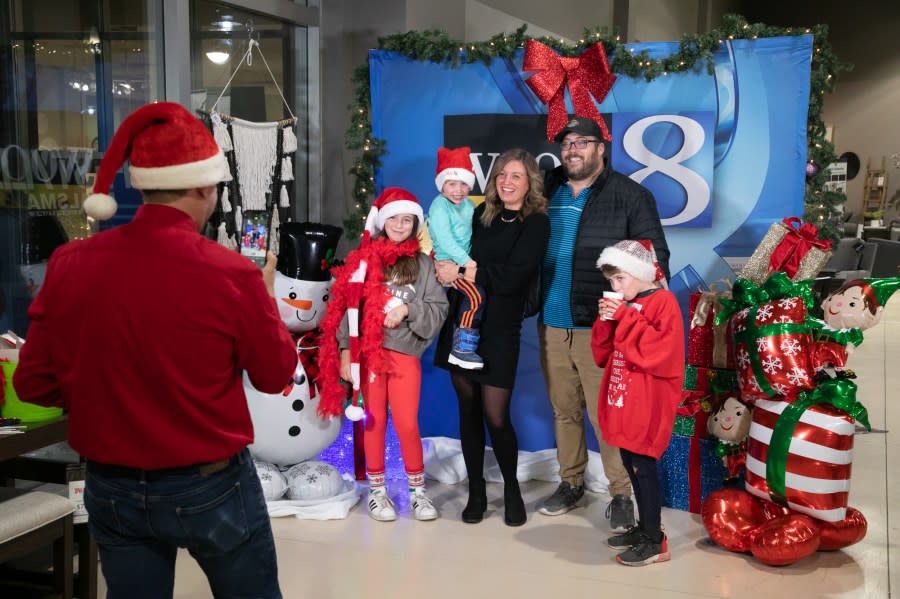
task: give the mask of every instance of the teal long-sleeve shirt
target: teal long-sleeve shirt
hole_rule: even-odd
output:
[[[461,267],[470,260],[469,252],[471,248],[472,222],[475,205],[470,199],[466,198],[458,204],[454,204],[440,193],[432,202],[428,214],[428,228],[433,244],[436,260],[452,260]]]

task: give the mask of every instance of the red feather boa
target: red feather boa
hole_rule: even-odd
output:
[[[383,362],[382,345],[383,341],[384,307],[389,298],[385,290],[383,269],[394,264],[401,256],[415,256],[419,251],[419,241],[415,237],[398,244],[386,238],[379,238],[373,241],[364,238],[362,245],[348,255],[344,265],[331,269],[336,281],[329,290],[330,297],[320,327],[323,333],[319,356],[319,371],[317,381],[320,391],[319,414],[323,417],[342,415],[344,401],[347,395],[346,387],[340,383],[340,359],[336,337],[341,321],[349,308],[360,307],[347,305],[351,278],[363,259],[367,264],[361,299],[369,308],[362,310],[362,321],[359,328],[361,357],[365,360],[367,371],[380,372]],[[354,355],[354,363],[360,358]]]

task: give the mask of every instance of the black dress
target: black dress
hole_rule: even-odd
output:
[[[519,213],[505,210],[486,228],[480,219],[485,207],[482,203],[474,212],[471,256],[477,263],[476,282],[483,287],[487,298],[480,327],[480,341],[478,352],[485,364],[482,370],[464,370],[448,363],[447,358],[451,350],[454,325],[453,317],[446,320],[440,334],[435,354],[435,366],[463,375],[474,382],[504,388],[513,389],[520,347],[520,334],[527,291],[543,260],[550,233],[550,221],[546,214],[532,214],[523,221],[516,217]],[[449,314],[456,314],[463,295],[451,288],[448,294],[450,305]]]

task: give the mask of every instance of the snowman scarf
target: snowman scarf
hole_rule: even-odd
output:
[[[360,379],[360,357],[366,360],[367,371],[380,373],[383,363],[383,342],[384,308],[390,298],[384,283],[384,268],[393,265],[401,256],[415,256],[419,249],[419,239],[412,238],[398,244],[384,237],[370,241],[367,233],[360,247],[349,254],[343,266],[331,269],[336,279],[330,290],[330,296],[321,325],[324,342],[320,348],[318,383],[321,395],[318,410],[322,417],[341,416],[347,389],[340,383],[340,358],[335,338],[345,313],[348,317],[349,344],[354,402],[359,395]],[[349,407],[347,416],[353,418]],[[357,408],[356,413],[361,417],[361,410]]]

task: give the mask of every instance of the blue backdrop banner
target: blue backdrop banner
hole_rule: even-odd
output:
[[[714,55],[714,74],[709,74],[702,62],[690,73],[666,74],[648,82],[619,75],[608,96],[597,106],[614,138],[608,150],[609,166],[646,186],[656,198],[671,252],[671,288],[679,297],[686,315],[688,293],[732,273],[751,253],[772,222],[787,216],[802,214],[805,176],[807,111],[810,88],[811,36],[725,41]],[[513,59],[495,59],[488,65],[480,62],[452,67],[448,64],[418,61],[390,51],[369,52],[373,136],[387,141],[382,167],[376,173],[376,187],[402,186],[416,194],[426,211],[437,191],[434,184],[437,148],[470,145],[477,178],[472,198],[482,195],[493,160],[506,149],[522,146],[536,156],[542,169],[559,165],[558,146],[546,141],[546,108],[526,85],[521,52]],[[521,355],[512,408],[521,449],[530,451],[554,447],[552,415],[546,395],[537,354],[536,317],[523,323]],[[423,358],[423,384],[420,421],[423,436],[458,436],[456,401],[447,373],[432,366],[433,348]],[[677,43],[646,43],[627,46],[636,53],[646,51],[654,59],[676,52]],[[596,409],[595,398],[587,398],[588,409]]]

